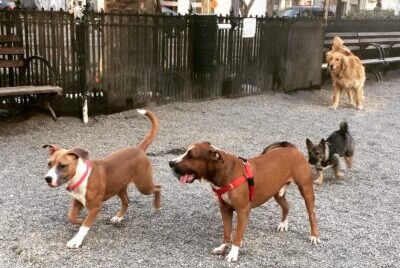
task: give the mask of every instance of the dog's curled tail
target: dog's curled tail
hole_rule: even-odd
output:
[[[343,45],[344,43],[343,38],[342,40],[339,36],[335,36],[333,39],[333,46],[338,46],[338,47]]]
[[[344,121],[340,123],[340,127],[339,132],[343,135],[347,134],[349,133],[349,129],[348,125],[346,121]]]
[[[152,127],[150,131],[145,137],[138,145],[141,148],[145,151],[152,142],[157,134],[159,129],[159,120],[155,115],[154,113],[147,110],[141,109],[137,109],[137,112],[148,117],[152,124]]]
[[[296,148],[296,146],[291,143],[290,143],[286,141],[281,141],[283,142],[277,142],[272,144],[268,146],[263,150],[262,154],[265,154],[270,151],[277,148],[287,147],[291,147]]]

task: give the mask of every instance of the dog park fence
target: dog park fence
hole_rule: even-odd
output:
[[[235,96],[255,94],[271,90],[288,91],[319,86],[321,82],[321,63],[323,59],[323,38],[325,30],[324,22],[319,19],[276,19],[263,17],[247,18],[225,16],[199,16],[195,15],[177,16],[96,13],[86,12],[81,19],[75,19],[72,14],[62,11],[34,11],[23,9],[10,11],[0,11],[0,35],[16,34],[22,39],[26,58],[30,56],[42,56],[50,62],[53,70],[48,70],[39,62],[32,62],[27,76],[30,84],[44,84],[54,78],[64,91],[63,96],[57,100],[54,106],[59,114],[79,115],[84,101],[88,101],[90,114],[115,112],[145,105],[149,102],[163,103],[167,102],[193,100],[223,96]],[[0,72],[0,86],[18,83],[18,71],[10,68]],[[30,96],[21,100],[9,99],[5,102],[14,102],[18,105],[34,101],[36,96]]]
[[[56,74],[57,83],[64,89],[63,97],[58,99],[54,106],[59,114],[79,114],[84,100],[88,100],[90,113],[107,113],[120,111],[144,105],[150,101],[159,103],[217,97],[256,94],[269,90],[282,90],[286,91],[320,85],[321,79],[323,21],[316,19],[305,19],[289,20],[265,18],[245,18],[188,15],[184,16],[172,16],[94,13],[86,12],[81,19],[76,19],[69,13],[62,11],[35,11],[19,9],[12,11],[0,11],[0,35],[16,34],[22,38],[26,58],[35,55],[42,56],[48,60]],[[40,63],[33,62],[29,69],[29,81],[33,84],[48,83],[52,72]],[[0,74],[0,87],[11,83],[18,84],[18,70],[6,70]],[[35,100],[33,96],[17,102],[27,102]]]

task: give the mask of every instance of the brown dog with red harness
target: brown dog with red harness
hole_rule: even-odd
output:
[[[287,185],[291,182],[296,183],[304,199],[308,213],[311,227],[311,241],[314,245],[320,242],[314,206],[314,195],[311,168],[304,156],[295,146],[287,142],[277,143],[270,146],[260,155],[246,161],[231,154],[221,151],[207,142],[191,145],[184,154],[168,163],[181,183],[191,183],[195,180],[203,178],[210,182],[213,190],[218,197],[224,228],[223,244],[213,250],[213,254],[224,254],[226,248],[231,241],[233,211],[236,210],[237,216],[236,231],[234,235],[230,252],[225,259],[229,262],[237,261],[242,238],[248,221],[250,210],[261,205],[273,196],[282,209],[282,218],[277,231],[287,230],[288,224],[287,216],[289,208],[285,195]]]
[[[129,184],[133,183],[141,193],[147,195],[154,194],[154,206],[156,210],[160,208],[160,196],[161,186],[154,184],[151,163],[145,152],[147,148],[153,141],[158,131],[159,126],[158,119],[153,113],[145,110],[138,110],[138,112],[148,117],[152,123],[152,129],[138,146],[128,147],[113,153],[102,159],[98,160],[88,160],[88,152],[80,148],[76,148],[69,150],[63,149],[58,145],[44,145],[43,147],[49,149],[50,157],[48,162],[49,170],[45,177],[46,182],[52,187],[57,187],[65,183],[68,184],[66,188],[73,197],[72,204],[68,217],[71,223],[76,224],[82,224],[77,234],[67,244],[67,248],[78,248],[87,234],[102,206],[102,203],[113,196],[118,195],[121,200],[121,209],[111,220],[112,223],[118,223],[122,221],[128,207],[129,200],[127,192],[127,188]],[[88,210],[88,214],[84,220],[79,218],[80,211],[85,206]]]

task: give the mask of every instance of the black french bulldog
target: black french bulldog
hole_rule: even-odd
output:
[[[334,132],[329,136],[327,140],[322,139],[319,144],[314,145],[307,137],[306,142],[310,164],[315,166],[318,172],[318,178],[313,182],[319,185],[323,183],[323,168],[332,165],[334,169],[336,177],[339,178],[343,176],[343,172],[340,172],[339,163],[339,158],[344,157],[346,163],[348,168],[351,168],[352,164],[352,159],[354,154],[354,150],[355,146],[353,137],[350,135],[349,130],[348,124],[345,122],[340,122],[340,129]]]

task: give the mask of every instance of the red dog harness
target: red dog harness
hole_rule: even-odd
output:
[[[229,205],[223,200],[222,195],[230,191],[239,186],[243,183],[247,181],[249,188],[249,201],[252,201],[254,197],[254,177],[252,172],[250,168],[250,164],[244,159],[242,159],[244,162],[245,171],[245,175],[235,179],[230,183],[226,185],[221,188],[217,189],[213,187],[212,188],[213,191],[222,205],[227,208],[231,208],[231,206]]]
[[[86,169],[84,173],[80,179],[75,183],[71,185],[67,185],[66,189],[69,191],[73,191],[74,190],[82,184],[84,180],[88,177],[89,173],[89,172],[91,169],[91,162],[89,161],[85,161],[86,167]]]

